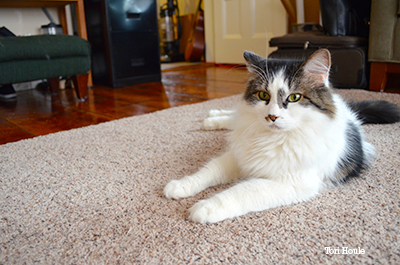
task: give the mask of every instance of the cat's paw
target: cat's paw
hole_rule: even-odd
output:
[[[176,199],[189,197],[195,195],[195,194],[193,190],[189,184],[190,184],[183,180],[172,180],[165,186],[164,191],[164,195],[168,198]]]
[[[213,130],[224,129],[228,129],[229,125],[233,118],[232,116],[217,116],[213,117],[209,117],[204,120],[203,124],[203,128],[206,130]]]
[[[206,130],[215,130],[220,129],[220,121],[219,117],[208,117],[210,118],[206,118],[203,122],[203,128]]]
[[[236,216],[231,214],[227,208],[225,208],[223,204],[219,200],[215,198],[204,200],[198,202],[192,206],[189,210],[190,213],[189,218],[191,221],[199,223],[215,223],[223,220],[229,218]]]
[[[234,110],[210,110],[208,114],[208,118],[206,118],[203,122],[203,128],[206,130],[228,129],[229,125],[234,118],[236,111]]]

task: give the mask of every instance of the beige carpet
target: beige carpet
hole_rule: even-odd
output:
[[[344,186],[334,188],[307,202],[256,213],[210,225],[195,224],[187,220],[187,209],[196,201],[210,196],[225,187],[210,188],[194,197],[177,201],[166,199],[161,192],[168,181],[193,172],[204,163],[224,149],[226,131],[201,131],[202,120],[210,108],[232,108],[239,96],[235,96],[119,120],[88,127],[49,135],[0,146],[0,264],[124,264],[128,263],[151,264],[269,264],[287,263],[292,264],[400,264],[400,123],[392,125],[364,125],[367,139],[378,149],[376,159],[371,168],[358,179]],[[385,99],[400,105],[400,95],[354,91],[342,91],[350,100]],[[343,254],[343,248],[364,250],[365,254]],[[342,254],[325,254],[328,247]]]

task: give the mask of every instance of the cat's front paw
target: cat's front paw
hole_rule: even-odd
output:
[[[206,118],[203,122],[203,129],[208,130],[216,130],[220,128],[220,124],[219,117],[208,117],[210,118]]]
[[[236,111],[234,110],[210,110],[208,116],[203,122],[203,128],[206,130],[228,129],[229,125],[233,119],[235,115]]]
[[[212,199],[204,200],[200,201],[193,205],[189,210],[190,213],[189,218],[191,221],[199,223],[215,223],[223,220],[228,218],[235,217],[229,211],[219,200],[215,198],[210,198]]]
[[[194,195],[193,189],[191,187],[187,182],[181,179],[182,180],[173,180],[171,181],[165,186],[164,191],[164,195],[168,198],[176,199],[189,197]]]

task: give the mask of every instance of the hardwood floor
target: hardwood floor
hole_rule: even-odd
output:
[[[101,86],[95,86],[89,90],[88,97],[84,102],[78,101],[72,89],[61,90],[57,95],[51,95],[50,91],[43,91],[36,89],[17,92],[17,99],[13,101],[0,101],[0,144],[4,144],[51,133],[90,125],[113,120],[152,112],[172,107],[200,102],[215,98],[220,98],[241,93],[244,88],[248,74],[243,67],[221,67],[210,64],[199,64],[162,71],[162,82],[143,84],[119,88],[112,88]],[[386,92],[400,93],[400,75],[389,78]]]
[[[210,99],[219,98],[241,93],[245,85],[247,73],[244,69],[219,67],[212,64],[201,64],[199,65],[182,67],[163,71],[162,76],[162,82],[143,84],[119,88],[112,88],[100,86],[95,86],[89,90],[88,98],[83,102],[78,101],[72,89],[60,90],[57,95],[51,95],[50,91],[43,91],[36,89],[17,92],[17,99],[13,101],[0,101],[0,144],[4,144],[51,133],[100,123],[126,117],[148,113],[172,107],[200,102]]]

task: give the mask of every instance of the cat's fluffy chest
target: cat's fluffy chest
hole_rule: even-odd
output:
[[[289,132],[281,132],[278,130],[266,130],[260,121],[255,115],[244,110],[239,110],[239,114],[236,118],[236,126],[229,136],[230,148],[234,155],[244,177],[270,178],[268,179],[279,178],[286,176],[293,176],[312,171],[324,177],[333,174],[338,161],[343,154],[345,143],[345,132],[346,124],[351,116],[343,107],[338,116],[345,119],[328,119],[311,122],[303,125],[301,129]],[[342,103],[338,101],[338,106]]]

